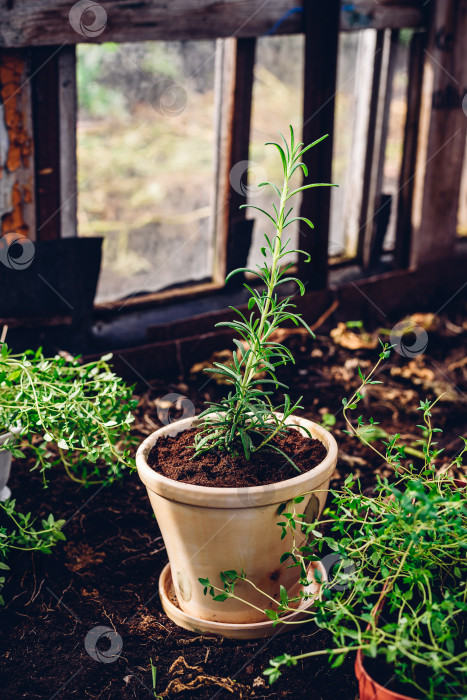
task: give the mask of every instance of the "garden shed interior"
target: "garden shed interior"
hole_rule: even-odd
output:
[[[304,283],[303,295],[292,280],[282,287],[318,338],[314,346],[304,330],[286,322],[280,337],[296,356],[296,368],[283,376],[303,399],[305,414],[336,427],[344,447],[330,484],[337,487],[353,472],[369,490],[385,471],[361,445],[353,452],[340,415],[342,398],[355,389],[361,369],[378,351],[378,337],[391,342],[401,319],[412,319],[404,328],[418,331],[390,367],[384,390],[374,389],[375,417],[387,421],[389,434],[413,435],[407,425],[427,392],[443,405],[446,454],[466,426],[467,156],[467,0],[171,0],[77,0],[0,0],[0,335],[15,353],[42,347],[45,354],[79,355],[91,363],[111,352],[113,371],[136,388],[135,435],[141,438],[164,423],[164,410],[185,418],[186,401],[200,413],[204,401],[216,401],[226,389],[221,382],[208,381],[202,370],[232,354],[232,306],[247,313],[251,289],[263,289],[250,270],[260,263],[267,225],[256,208],[271,208],[264,181],[281,179],[281,162],[267,143],[289,135],[289,124],[305,145],[329,136],[302,156],[312,181],[339,186],[303,189],[295,205],[290,245],[310,255],[309,262],[295,250],[287,257],[291,273]],[[10,585],[0,646],[9,650],[7,632],[18,647],[0,666],[9,697],[163,697],[236,698],[293,696],[283,677],[273,691],[264,684],[262,670],[269,659],[287,648],[279,639],[242,644],[202,635],[181,634],[155,605],[154,583],[167,559],[161,538],[140,534],[141,523],[154,528],[153,515],[140,504],[143,485],[130,483],[114,497],[111,488],[91,493],[56,476],[54,506],[63,501],[71,538],[52,565],[21,559],[18,565],[24,586],[17,604]],[[75,629],[98,624],[101,618],[123,637],[119,673],[90,653],[70,670]],[[340,679],[318,656],[307,667],[317,680],[320,698],[358,699],[352,663],[346,658]],[[32,634],[37,633],[40,664],[54,644],[63,656],[56,669],[32,670],[38,694],[21,674],[20,656],[33,660]],[[26,509],[48,512],[38,469],[22,494]],[[294,667],[295,698],[309,697],[310,684]],[[329,639],[299,632],[299,643],[325,648]],[[123,544],[124,558],[106,529],[108,510]],[[137,664],[142,641],[153,650]],[[465,479],[465,470],[455,462],[453,477]],[[156,656],[159,676],[157,696],[153,660]],[[22,481],[13,469],[13,492]],[[23,628],[17,621],[28,605]],[[128,499],[139,504],[125,510]]]
[[[316,224],[313,236],[298,231],[300,247],[311,253],[311,264],[296,263],[308,291],[302,302],[313,322],[338,298],[343,316],[408,311],[411,303],[429,303],[430,296],[446,290],[446,301],[462,282],[467,191],[465,106],[462,102],[466,86],[465,9],[462,3],[445,1],[424,3],[359,2],[341,6],[339,2],[293,4],[277,0],[264,5],[244,2],[204,3],[102,3],[102,14],[88,10],[77,30],[71,27],[67,2],[3,3],[1,22],[1,223],[3,235],[22,234],[34,242],[14,269],[2,264],[2,319],[9,325],[10,341],[26,342],[29,337],[71,344],[81,351],[121,350],[143,345],[152,366],[173,362],[172,343],[193,349],[193,336],[212,332],[212,314],[221,315],[231,302],[242,303],[234,283],[225,289],[226,273],[251,261],[252,216],[238,206],[255,200],[267,163],[258,156],[262,142],[287,127],[268,112],[282,107],[286,121],[295,118],[305,144],[328,132],[330,136],[320,149],[308,154],[308,165],[321,181],[335,181],[340,187],[332,192],[305,191],[299,210]],[[102,233],[105,240],[100,284],[93,308],[96,276],[99,272],[99,241],[83,241]],[[254,219],[253,242],[260,241],[261,227]],[[167,141],[169,155],[156,146]],[[36,246],[36,265],[28,267]],[[144,134],[141,123],[155,126]]]

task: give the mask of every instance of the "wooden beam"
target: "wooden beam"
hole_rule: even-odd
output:
[[[205,39],[228,37],[242,38],[262,35],[272,30],[276,33],[302,32],[302,13],[293,10],[302,3],[292,0],[226,0],[222,2],[209,0],[138,0],[101,0],[93,5],[93,9],[80,9],[79,4],[70,0],[0,0],[0,46],[18,46],[72,44],[89,41],[93,42],[161,40],[167,41]]]
[[[97,303],[94,307],[97,313],[103,316],[116,316],[121,312],[141,310],[146,308],[166,305],[172,302],[180,301],[180,302],[208,296],[221,290],[225,284],[216,284],[212,282],[205,282],[197,283],[193,282],[182,286],[179,286],[166,290],[141,295],[131,296],[125,299]]]
[[[428,44],[425,52],[421,111],[412,216],[413,236],[411,264],[417,266],[451,256],[455,247],[459,195],[467,128],[467,119],[462,107],[462,100],[467,88],[467,0],[433,0]]]
[[[338,41],[338,35],[340,4],[339,0],[307,0],[305,6],[305,59],[304,82],[303,132],[302,139],[305,144],[309,144],[325,134],[329,134],[327,139],[305,154],[304,161],[316,182],[332,182],[332,160]],[[306,263],[300,255],[298,266],[298,276],[306,284],[308,289],[320,289],[326,287],[327,279],[329,228],[330,216],[330,188],[311,188],[303,192],[300,215],[310,219],[316,227],[312,232],[304,225],[300,225],[300,237],[298,247],[309,252],[311,257],[311,263]]]
[[[340,26],[343,31],[355,30],[372,28],[377,30],[390,29],[413,28],[422,27],[426,20],[426,6],[420,7],[422,3],[416,0],[403,2],[382,0],[357,0],[352,3],[343,3]]]
[[[95,42],[121,41],[174,40],[257,37],[269,33],[286,34],[303,32],[304,24],[303,14],[299,11],[304,5],[303,0],[227,0],[220,1],[204,0],[137,0],[102,0],[94,4],[94,9],[80,9],[79,4],[67,0],[0,0],[0,46],[11,47],[68,44],[90,41]],[[355,30],[372,27],[379,29],[423,26],[424,12],[419,3],[396,2],[384,4],[378,0],[358,0],[342,9],[340,21],[342,30]]]

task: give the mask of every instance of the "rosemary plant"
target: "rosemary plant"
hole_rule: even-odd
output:
[[[265,246],[260,249],[265,261],[255,269],[239,268],[229,274],[226,281],[236,274],[248,272],[253,276],[260,285],[244,284],[250,295],[247,315],[230,306],[237,316],[233,321],[216,324],[228,327],[242,338],[233,340],[236,346],[230,364],[214,363],[214,367],[204,370],[220,375],[231,387],[229,394],[218,403],[211,403],[201,414],[202,428],[195,438],[195,455],[215,449],[244,454],[247,459],[266,446],[281,453],[289,462],[294,463],[272,442],[275,437],[286,430],[285,422],[300,406],[301,399],[293,403],[286,393],[280,406],[272,403],[273,388],[289,388],[277,379],[276,368],[289,362],[294,363],[294,357],[288,348],[274,340],[274,332],[284,323],[301,324],[313,335],[311,330],[296,309],[292,296],[280,297],[279,286],[294,282],[303,296],[305,289],[303,283],[289,274],[293,263],[283,263],[283,258],[291,253],[304,254],[307,262],[311,259],[304,251],[290,248],[290,239],[283,239],[284,230],[295,222],[301,222],[313,229],[313,223],[303,216],[291,217],[293,209],[289,201],[305,189],[330,185],[326,183],[316,183],[293,187],[290,182],[295,172],[301,170],[306,178],[309,172],[301,159],[307,151],[325,139],[327,134],[306,147],[302,142],[295,142],[294,131],[290,125],[290,141],[281,136],[283,143],[267,143],[277,149],[282,164],[283,176],[282,189],[270,181],[258,185],[272,188],[279,201],[272,204],[273,213],[269,213],[257,206],[246,204],[240,208],[252,207],[263,213],[274,228],[274,235],[264,234]],[[258,378],[259,372],[266,373],[266,378]]]

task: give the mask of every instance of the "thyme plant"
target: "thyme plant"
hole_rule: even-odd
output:
[[[18,430],[0,449],[10,451],[14,457],[20,459],[26,457],[21,447],[26,446],[34,461],[32,470],[39,469],[46,487],[48,483],[47,477],[50,469],[62,465],[67,475],[72,481],[85,486],[108,483],[120,478],[124,470],[132,464],[131,452],[133,444],[130,429],[133,420],[132,411],[136,404],[132,397],[132,389],[113,373],[109,365],[110,355],[86,364],[81,364],[77,358],[56,356],[52,358],[45,358],[41,350],[15,354],[3,343],[0,353],[0,436],[14,428]],[[61,530],[65,522],[50,514],[37,525],[31,513],[24,514],[16,510],[16,500],[10,499],[0,503],[0,545],[0,570],[8,570],[7,560],[10,550],[37,551],[49,553],[52,546],[65,537]],[[5,576],[0,576],[0,591],[4,584]]]
[[[236,346],[230,364],[214,363],[214,367],[204,370],[220,375],[231,387],[227,396],[217,403],[212,403],[201,413],[202,427],[195,438],[195,456],[213,449],[244,453],[246,459],[266,446],[281,453],[289,462],[294,463],[273,442],[275,437],[286,430],[285,422],[300,406],[301,399],[293,403],[286,393],[282,404],[274,405],[272,401],[273,389],[289,388],[277,379],[276,368],[289,362],[294,363],[294,357],[288,348],[274,340],[274,332],[284,323],[301,324],[313,335],[311,330],[296,309],[292,296],[281,297],[281,285],[296,284],[301,295],[306,291],[303,283],[289,273],[294,263],[283,263],[285,256],[291,253],[302,254],[310,261],[307,252],[289,247],[290,239],[283,238],[284,231],[295,222],[302,222],[312,230],[314,224],[303,216],[292,217],[293,206],[289,206],[291,200],[305,189],[330,185],[326,183],[315,183],[293,187],[290,181],[297,170],[307,177],[309,172],[301,159],[306,152],[325,139],[327,134],[306,147],[301,141],[296,143],[293,129],[290,125],[290,141],[281,136],[283,143],[267,143],[277,149],[282,164],[283,178],[282,188],[271,182],[264,182],[258,185],[270,187],[278,198],[272,205],[274,213],[269,213],[257,206],[246,204],[240,208],[250,207],[263,213],[274,228],[274,235],[264,234],[265,244],[260,250],[265,261],[255,269],[239,268],[229,273],[226,282],[235,274],[250,273],[260,285],[244,284],[250,295],[247,315],[230,306],[237,316],[233,321],[216,324],[229,328],[242,338],[233,340]],[[258,377],[259,372],[266,373],[266,378]]]
[[[121,476],[122,472],[131,462],[130,456],[132,443],[129,431],[133,419],[132,411],[137,403],[131,398],[132,390],[109,367],[110,354],[88,364],[81,364],[78,358],[57,356],[46,359],[41,350],[15,354],[3,343],[0,354],[0,435],[15,427],[21,428],[15,442],[26,442],[35,457],[34,469],[39,469],[43,476],[44,485],[47,485],[47,470],[61,463],[71,481],[86,485],[112,481]],[[10,442],[1,449],[9,449],[17,459],[25,456],[23,452]],[[56,455],[49,448],[53,443],[57,449]]]
[[[379,478],[372,495],[362,494],[358,480],[350,474],[340,491],[332,491],[333,501],[320,524],[306,521],[306,516],[295,512],[294,504],[303,501],[306,493],[279,507],[279,528],[294,535],[292,548],[281,559],[296,567],[303,587],[311,584],[309,565],[330,551],[338,555],[339,562],[329,582],[322,582],[319,597],[305,615],[332,635],[333,647],[294,655],[284,654],[271,660],[265,674],[272,684],[281,674],[281,667],[292,666],[306,658],[328,653],[333,667],[340,666],[348,652],[360,649],[366,657],[386,664],[406,694],[436,700],[467,696],[467,585],[467,489],[458,488],[447,474],[451,467],[461,467],[467,450],[467,439],[462,437],[462,447],[456,457],[437,471],[435,461],[441,453],[435,437],[442,431],[433,426],[432,409],[436,402],[422,401],[419,408],[421,414],[419,450],[414,450],[420,462],[409,463],[400,435],[387,436],[378,447],[367,439],[364,427],[378,425],[370,417],[368,425],[360,414],[354,421],[350,415],[358,409],[366,385],[378,382],[373,378],[379,365],[388,358],[390,347],[384,344],[378,362],[367,377],[360,371],[361,385],[349,400],[344,400],[344,414],[349,433],[369,446],[383,461],[393,467],[393,479]],[[282,586],[279,601],[265,596],[265,615],[277,624],[300,625],[304,620],[283,620],[285,615],[295,612],[297,604],[309,598],[303,591],[292,598]],[[245,572],[225,571],[221,573],[222,587],[214,585],[207,579],[199,579],[206,594],[220,601],[236,596],[235,585],[241,579],[256,588]],[[296,536],[297,531],[307,535],[306,543]],[[321,578],[315,569],[315,580]]]

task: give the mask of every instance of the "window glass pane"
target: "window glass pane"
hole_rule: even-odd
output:
[[[304,46],[304,38],[301,34],[291,36],[261,37],[257,42],[252,108],[248,180],[248,203],[274,213],[271,204],[275,200],[272,188],[257,188],[258,184],[267,179],[281,187],[283,177],[281,163],[277,149],[271,146],[265,147],[265,142],[278,141],[280,130],[287,139],[289,123],[294,127],[296,139],[301,140],[302,124]],[[271,234],[273,226],[260,212],[250,209],[247,216],[255,219],[253,240],[248,261],[249,266],[260,263],[264,260],[259,250],[264,244],[264,234]],[[297,247],[298,239],[298,230],[294,223],[286,229],[287,238],[292,238],[289,247]],[[298,212],[300,205],[300,194],[294,200],[294,212]],[[301,184],[298,172],[294,176],[294,183]]]
[[[400,33],[396,51],[394,71],[390,104],[383,176],[382,193],[391,196],[391,214],[384,242],[384,250],[393,250],[395,245],[398,199],[400,184],[400,173],[402,161],[405,125],[407,112],[407,97],[408,75],[409,49],[412,31],[408,30]]]
[[[187,281],[212,278],[213,246],[210,223],[213,187],[214,135],[214,75],[215,43],[210,41],[188,42],[150,42],[78,46],[78,178],[79,186],[78,223],[80,236],[104,235],[104,253],[97,302],[121,298],[140,292],[150,292]]]
[[[354,251],[348,249],[345,238],[345,220],[344,211],[349,180],[353,138],[356,118],[355,113],[357,105],[357,60],[359,43],[361,32],[343,32],[339,34],[334,123],[332,181],[339,186],[331,189],[330,233],[328,250],[331,257],[338,257],[346,253],[351,255]]]
[[[341,33],[339,39],[336,104],[333,152],[333,182],[338,184],[340,188],[333,188],[331,195],[331,213],[329,251],[331,257],[355,257],[359,240],[363,182],[364,178],[373,83],[373,67],[377,48],[377,31],[372,29]],[[391,215],[384,241],[384,249],[390,250],[394,248],[400,173],[407,106],[407,93],[409,46],[412,32],[408,30],[400,33],[394,56],[392,87],[389,99],[389,112],[380,192],[375,194],[378,199],[381,194],[391,196]],[[375,148],[375,159],[380,156]]]

